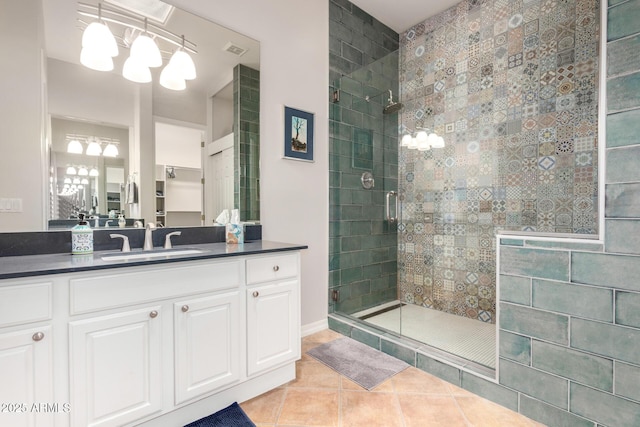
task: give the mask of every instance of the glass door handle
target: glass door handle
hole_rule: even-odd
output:
[[[390,223],[394,223],[398,220],[397,216],[398,210],[398,193],[395,191],[390,191],[386,193],[386,218]],[[394,196],[395,203],[395,207],[394,216],[391,215],[390,202],[390,198]]]

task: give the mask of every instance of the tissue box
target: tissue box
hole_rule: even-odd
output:
[[[244,232],[242,224],[234,224],[228,223],[230,224],[226,224],[226,244],[244,244]]]

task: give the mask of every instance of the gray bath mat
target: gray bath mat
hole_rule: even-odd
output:
[[[406,363],[350,338],[344,337],[321,345],[308,351],[307,354],[325,364],[368,390],[372,389],[394,375],[410,366]]]

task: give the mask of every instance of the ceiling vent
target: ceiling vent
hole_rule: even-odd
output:
[[[229,42],[224,46],[223,50],[238,56],[242,56],[243,54],[247,52],[247,49],[241,47],[232,43],[233,42]]]

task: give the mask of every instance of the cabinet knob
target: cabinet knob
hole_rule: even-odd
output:
[[[257,291],[255,291],[252,293],[253,297],[257,297],[259,296],[259,292]]]
[[[181,307],[181,311],[183,312],[187,312],[189,310],[189,306],[188,305],[184,305]]]
[[[32,340],[38,342],[36,341],[41,341],[44,337],[44,333],[42,332],[38,332],[34,334],[33,333]]]
[[[158,316],[158,312],[155,310],[154,310],[150,312],[149,316],[152,318],[156,318]]]
[[[273,267],[273,271],[275,272],[279,271],[279,267],[280,266],[276,265]]]

